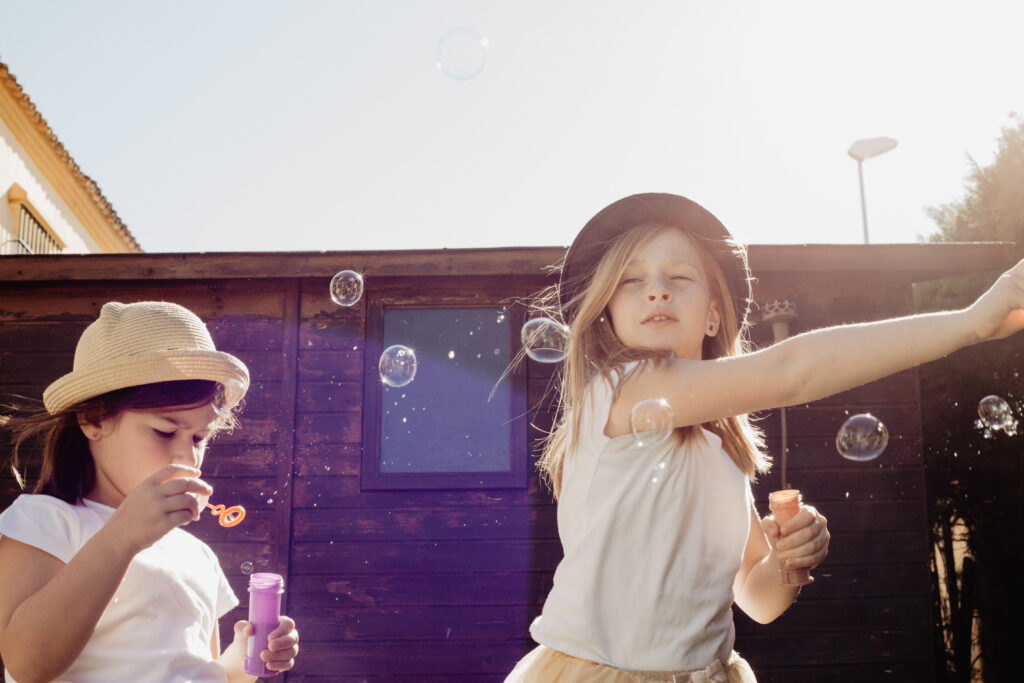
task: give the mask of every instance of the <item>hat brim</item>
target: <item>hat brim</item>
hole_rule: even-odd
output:
[[[80,402],[115,390],[159,382],[187,380],[205,380],[218,382],[224,385],[227,409],[234,407],[243,397],[249,387],[249,374],[245,365],[231,354],[213,350],[166,350],[117,359],[117,362],[76,370],[56,380],[44,391],[43,400],[48,413],[55,414]]]
[[[751,298],[750,276],[745,250],[737,247],[732,236],[722,223],[704,207],[685,197],[667,193],[644,193],[630,196],[612,203],[596,214],[580,231],[567,252],[559,279],[558,296],[564,319],[571,323],[577,312],[579,295],[589,283],[589,277],[612,241],[628,230],[646,224],[657,223],[678,227],[687,232],[707,238],[712,246],[711,254],[722,269],[733,300],[738,327],[742,328],[746,322]]]

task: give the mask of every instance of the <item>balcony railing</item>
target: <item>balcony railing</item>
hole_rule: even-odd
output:
[[[20,208],[18,232],[13,238],[6,239],[0,247],[0,254],[5,255],[55,254],[60,252],[62,248],[56,240],[23,204]]]

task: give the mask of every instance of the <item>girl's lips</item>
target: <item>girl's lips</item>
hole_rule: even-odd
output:
[[[660,324],[677,322],[677,319],[670,315],[665,313],[655,313],[642,321],[642,324]]]

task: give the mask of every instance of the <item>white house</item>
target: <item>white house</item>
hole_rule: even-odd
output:
[[[0,61],[0,255],[141,252],[141,248],[94,181],[83,173],[6,66]]]

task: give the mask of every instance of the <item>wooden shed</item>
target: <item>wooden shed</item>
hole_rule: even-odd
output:
[[[540,610],[560,555],[554,502],[535,474],[535,443],[550,421],[552,366],[525,360],[500,377],[518,350],[525,300],[551,281],[544,268],[562,257],[561,248],[329,253],[136,254],[0,257],[0,392],[39,396],[48,383],[70,369],[76,339],[106,301],[170,300],[189,307],[207,321],[218,347],[242,357],[254,375],[239,429],[212,444],[203,475],[215,488],[214,502],[245,505],[249,514],[241,525],[225,530],[208,517],[188,528],[212,545],[243,604],[227,621],[245,617],[247,579],[241,565],[285,574],[287,612],[299,622],[303,651],[287,681],[500,681],[531,644],[527,627]],[[788,409],[788,479],[828,516],[833,534],[831,554],[794,606],[772,625],[759,626],[737,612],[737,646],[764,681],[934,680],[928,542],[917,371],[909,371],[829,399]],[[999,245],[751,246],[750,257],[758,303],[787,298],[799,307],[793,333],[823,326],[906,314],[912,311],[912,282],[1005,266],[1005,252]],[[850,414],[871,411],[891,433],[888,449],[875,461],[854,463],[836,455],[835,431]],[[416,380],[404,387],[381,384],[378,356],[391,343],[414,347],[419,362]],[[355,306],[338,306],[328,293],[331,277],[345,268],[365,274],[365,294]],[[760,512],[767,514],[767,493],[780,485],[778,466],[754,485]],[[761,416],[772,453],[779,464],[780,416],[776,411]],[[3,481],[1,509],[19,493],[8,475]],[[770,325],[753,328],[758,345],[772,343]]]

